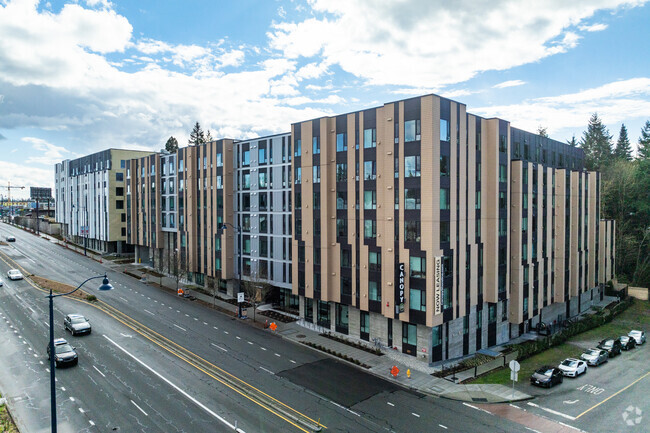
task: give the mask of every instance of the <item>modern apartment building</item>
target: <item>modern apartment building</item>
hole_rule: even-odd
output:
[[[127,244],[125,196],[125,177],[127,160],[152,153],[148,152],[117,149],[109,149],[72,160],[65,160],[55,165],[55,179],[56,221],[62,224],[64,237],[80,244],[86,244],[88,248],[105,253],[118,253],[130,251],[131,247]]]
[[[285,305],[297,309],[297,297],[291,296],[291,174],[290,133],[242,141],[223,139],[196,146],[183,147],[173,154],[153,154],[129,161],[127,175],[128,241],[135,246],[136,260],[171,273],[176,265],[181,268],[186,279],[203,286],[213,287],[232,295],[238,291],[238,278],[246,280],[269,284],[277,289],[276,294]]]
[[[466,112],[466,105],[430,94],[361,111],[292,124],[293,164],[293,257],[293,294],[298,296],[301,317],[324,328],[367,340],[374,338],[430,362],[456,358],[516,337],[542,321],[549,323],[578,313],[602,296],[602,284],[613,277],[614,222],[599,220],[599,173],[583,171],[583,150],[511,127],[507,120],[482,118]]]

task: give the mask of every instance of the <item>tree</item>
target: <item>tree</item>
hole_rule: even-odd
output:
[[[215,305],[217,293],[221,283],[220,270],[215,277],[207,277],[207,287],[213,299],[213,306]]]
[[[541,125],[538,126],[537,134],[541,136],[542,137],[548,138],[549,137],[547,133],[547,128]]]
[[[261,279],[258,273],[252,274],[249,280],[242,280],[242,291],[244,292],[248,302],[252,305],[254,315],[253,320],[255,323],[256,317],[256,311],[259,306],[264,303],[271,290],[272,286],[264,280]]]
[[[212,138],[210,130],[208,129],[206,134],[205,141],[209,143],[209,142],[213,141],[213,138]]]
[[[595,112],[590,118],[587,130],[583,134],[580,144],[585,153],[585,163],[586,169],[591,171],[604,169],[610,162],[612,154],[611,136],[607,128],[603,125],[601,120]]]
[[[193,146],[201,145],[202,144],[206,142],[204,132],[201,127],[198,121],[197,121],[194,126],[192,131],[190,135],[190,139],[188,141],[188,145]]]
[[[627,130],[624,124],[622,124],[621,129],[619,133],[619,137],[614,151],[614,157],[620,159],[624,159],[630,161],[632,160],[632,151],[630,142],[628,136]]]
[[[170,136],[165,145],[165,149],[167,152],[174,153],[178,150],[178,142],[176,138],[172,136]]]
[[[575,147],[579,144],[576,142],[575,135],[573,135],[571,140],[567,140],[567,144],[573,147]]]
[[[176,282],[176,290],[178,294],[179,282],[185,277],[186,273],[186,269],[184,263],[184,258],[182,254],[181,255],[177,249],[173,251],[173,257],[170,263],[170,269],[173,276]]]
[[[650,121],[647,121],[641,131],[641,135],[638,141],[638,148],[637,159],[650,160]]]

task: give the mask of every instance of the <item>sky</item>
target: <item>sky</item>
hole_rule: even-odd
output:
[[[82,0],[72,1],[0,0],[0,194],[6,196],[8,183],[27,188],[12,191],[12,197],[26,197],[31,186],[54,187],[54,164],[109,148],[160,150],[171,135],[184,147],[196,121],[215,138],[243,139],[290,131],[291,123],[368,108],[419,95],[434,93],[465,104],[469,113],[508,120],[515,127],[534,132],[542,125],[554,140],[580,139],[593,112],[597,112],[616,142],[623,123],[634,147],[650,111],[650,1],[638,0],[391,0],[142,0],[134,1]]]

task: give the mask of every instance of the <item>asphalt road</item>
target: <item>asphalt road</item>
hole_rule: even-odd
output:
[[[413,393],[307,348],[282,339],[263,330],[248,326],[228,316],[152,287],[48,241],[4,224],[0,224],[0,239],[10,232],[18,241],[0,248],[3,253],[30,273],[75,285],[92,276],[106,273],[116,290],[96,294],[103,301],[111,305],[170,344],[166,345],[140,334],[128,321],[121,322],[90,305],[71,299],[55,299],[55,322],[59,336],[64,334],[62,323],[64,313],[79,312],[92,320],[93,332],[90,336],[66,337],[80,351],[79,367],[57,370],[59,431],[111,431],[174,432],[231,431],[234,423],[244,432],[311,431],[290,418],[268,408],[214,376],[201,370],[167,346],[176,344],[228,375],[244,382],[275,400],[277,405],[293,410],[314,421],[319,420],[330,431],[371,432],[379,431],[416,432],[454,431],[517,432],[523,430],[521,425],[492,415],[472,406]],[[49,425],[49,380],[45,350],[47,342],[47,300],[39,290],[24,282],[8,282],[0,294],[0,361],[12,367],[0,373],[0,385],[4,393],[12,396],[9,407],[17,407],[17,413],[38,414],[18,420],[30,426],[24,431],[45,432]],[[5,275],[9,265],[0,260],[0,275]],[[91,282],[83,288],[89,292],[93,289]]]

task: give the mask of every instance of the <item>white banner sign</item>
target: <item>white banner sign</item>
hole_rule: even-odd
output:
[[[434,298],[435,314],[442,314],[442,257],[434,257]]]

